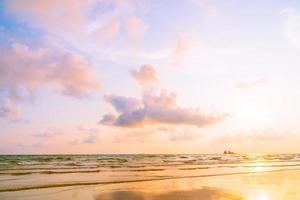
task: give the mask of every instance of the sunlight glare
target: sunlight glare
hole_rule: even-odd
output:
[[[255,200],[270,200],[267,196],[263,195],[259,195]]]
[[[239,124],[247,128],[252,128],[253,126],[258,127],[261,125],[266,125],[270,119],[270,113],[267,105],[262,100],[254,98],[254,97],[244,97],[238,99],[240,100],[236,102],[233,111],[233,116],[235,117]]]

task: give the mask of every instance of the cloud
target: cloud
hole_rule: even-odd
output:
[[[125,26],[127,33],[129,37],[129,38],[133,39],[137,39],[141,38],[146,31],[147,31],[148,27],[142,20],[134,16],[130,16],[125,19]]]
[[[178,67],[182,66],[187,55],[187,54],[191,48],[192,45],[190,40],[186,37],[182,35],[178,35],[176,39],[176,42],[172,58],[171,66],[174,67]]]
[[[119,126],[124,127],[139,127],[156,124],[191,125],[199,127],[203,127],[215,124],[225,119],[229,115],[225,113],[207,114],[203,112],[197,108],[186,108],[182,107],[177,104],[177,94],[173,92],[168,92],[164,90],[160,90],[159,92],[152,91],[148,91],[144,92],[141,100],[135,98],[122,96],[118,95],[113,95],[105,96],[104,99],[108,102],[114,107],[118,114],[117,116],[110,114],[104,115],[100,123],[107,125]]]
[[[31,135],[33,136],[33,137],[42,139],[45,138],[50,138],[54,137],[58,135],[61,135],[63,133],[62,130],[58,129],[60,128],[54,127],[48,127],[43,131],[41,131],[37,133]]]
[[[82,142],[88,144],[93,144],[97,142],[99,137],[99,130],[96,128],[85,128],[85,127],[81,125],[79,126],[78,126],[77,130],[82,134],[84,134],[84,138],[83,138]],[[77,141],[74,143],[76,144],[79,142]],[[73,143],[72,145],[74,145]]]
[[[139,70],[131,70],[130,73],[134,79],[136,79],[140,84],[140,85],[144,86],[149,85],[155,85],[159,83],[159,79],[158,77],[155,69],[154,66],[147,64],[143,65],[142,65]]]
[[[49,35],[61,39],[62,42],[73,45],[79,49],[86,49],[87,52],[91,47],[99,49],[99,44],[116,41],[120,28],[124,29],[130,39],[138,39],[147,31],[148,27],[143,21],[136,16],[134,16],[134,10],[140,9],[143,5],[143,3],[134,3],[130,0],[88,0],[82,1],[62,0],[45,0],[41,1],[29,0],[24,0],[20,1],[16,0],[6,0],[4,4],[4,9],[6,13],[29,25],[31,27],[42,30]],[[94,47],[96,43],[98,46]]]
[[[117,112],[122,113],[128,113],[133,111],[141,107],[141,102],[138,100],[134,98],[130,97],[126,97],[114,95],[105,95],[104,98],[106,101],[113,105]]]
[[[298,47],[300,47],[300,14],[295,12],[294,9],[290,8],[289,8],[282,10],[281,14],[285,14],[287,17],[285,24],[285,33],[288,39],[290,39],[293,44]]]
[[[110,114],[105,114],[102,118],[100,122],[101,124],[106,125],[112,125],[114,124],[116,120],[116,116],[114,114],[108,113]]]
[[[48,133],[36,133],[38,134],[33,134],[34,137],[41,138],[48,138],[52,137],[52,134]]]
[[[41,89],[52,88],[59,89],[61,94],[78,98],[83,97],[91,93],[99,90],[99,81],[96,76],[91,65],[88,60],[76,53],[60,49],[46,48],[42,48],[30,49],[27,45],[20,43],[14,43],[8,48],[0,46],[1,57],[0,55],[0,88],[5,90],[11,98],[17,99],[26,96],[30,96],[34,94],[36,90]]]
[[[28,22],[32,24],[37,27],[44,29],[51,33],[55,35],[64,36],[68,35],[71,36],[75,34],[82,33],[83,28],[86,21],[88,12],[96,2],[95,0],[78,1],[66,0],[62,1],[58,0],[42,0],[44,1],[26,0],[21,1],[15,0],[5,1],[5,10],[9,13],[17,17],[23,21]]]
[[[167,104],[169,102],[176,101],[171,94],[166,94],[163,92],[158,95],[148,95],[142,99],[144,99],[143,103],[144,103],[143,107],[132,111],[133,112],[121,113],[114,123],[114,125],[123,126],[143,126],[147,125],[160,123],[171,124],[178,124],[193,125],[201,127],[214,124],[224,119],[227,116],[224,114],[220,115],[209,115],[202,113],[199,109],[189,108],[183,108],[177,105]],[[155,99],[159,100],[157,102],[153,101]]]
[[[0,106],[0,118],[4,118],[14,121],[19,120],[21,116],[21,111],[19,107],[20,106],[13,105],[11,101],[9,100],[5,100],[2,106],[1,108]]]
[[[82,133],[98,133],[99,130],[96,128],[85,128],[85,127],[81,125],[79,126],[78,126],[77,130]]]
[[[246,89],[254,87],[262,86],[267,84],[267,80],[265,78],[261,78],[253,81],[244,82],[246,81],[241,81],[236,84],[236,88],[239,89]]]
[[[34,137],[39,138],[49,138],[53,137],[57,135],[59,135],[62,133],[59,131],[50,132],[52,131],[48,131],[41,133],[33,134]]]
[[[98,134],[91,134],[87,136],[86,137],[83,141],[84,143],[89,144],[93,144],[97,142],[98,138]]]
[[[120,28],[120,24],[118,20],[114,18],[111,21],[102,27],[98,28],[94,33],[96,40],[99,44],[101,44],[105,42],[109,42],[114,40],[118,34]]]

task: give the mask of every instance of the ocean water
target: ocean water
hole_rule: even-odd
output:
[[[220,154],[207,154],[187,155],[171,154],[155,155],[138,154],[136,155],[0,155],[0,192],[7,192],[18,191],[42,188],[51,188],[71,186],[107,184],[146,181],[188,178],[216,176],[223,176],[235,174],[240,174],[265,173],[277,171],[300,170],[300,154],[251,154],[247,155],[235,154],[226,155]]]

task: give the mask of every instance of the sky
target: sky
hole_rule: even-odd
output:
[[[0,0],[0,154],[14,154],[141,153],[220,153],[228,149],[241,153],[299,153],[300,131],[300,2],[296,0],[238,0],[97,0],[75,1],[71,0]]]

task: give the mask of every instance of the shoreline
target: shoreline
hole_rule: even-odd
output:
[[[4,192],[0,192],[0,199],[9,200],[37,200],[41,199],[48,200],[64,199],[89,200],[165,200],[178,200],[183,199],[196,200],[200,199],[211,200],[258,200],[262,199],[271,200],[294,200],[300,198],[300,193],[297,191],[300,186],[300,170],[280,170],[275,171],[267,171],[244,174],[231,174],[230,178],[225,178],[225,176],[185,177],[161,180],[145,180],[134,182],[123,182],[106,184],[86,185],[81,187],[78,185],[74,186],[38,189],[33,189],[24,191]]]
[[[299,171],[300,169],[300,168],[296,169],[282,169],[266,171],[246,172],[225,173],[215,174],[198,175],[192,176],[172,177],[161,178],[153,179],[130,180],[112,181],[101,181],[97,182],[69,183],[56,184],[48,185],[42,185],[38,186],[26,187],[14,188],[0,189],[0,193],[3,192],[14,192],[28,190],[34,190],[52,188],[60,188],[65,187],[76,186],[105,185],[114,184],[129,183],[146,182],[155,181],[172,180],[189,179],[196,178],[215,177],[224,176],[239,175],[256,174],[260,174],[276,172],[295,171]]]

